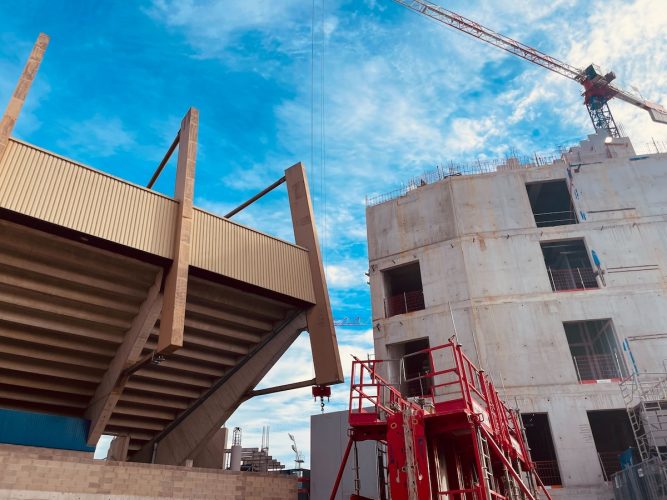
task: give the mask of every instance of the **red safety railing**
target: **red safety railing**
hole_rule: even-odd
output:
[[[557,485],[562,485],[562,481],[557,461],[555,460],[542,460],[533,462],[536,472],[543,484],[552,486]]]
[[[385,299],[385,317],[390,317],[401,314],[425,309],[424,295],[422,290],[415,290],[402,293]]]
[[[441,346],[422,350],[407,356],[428,354],[429,368],[426,373],[403,381],[405,382],[424,381],[422,385],[429,390],[423,397],[436,414],[444,414],[464,411],[480,419],[481,425],[485,426],[493,437],[505,450],[520,454],[523,460],[528,456],[522,436],[517,414],[506,407],[486,373],[478,369],[463,352],[460,345],[450,342]],[[376,373],[376,367],[383,361],[375,360],[360,360],[355,358],[352,369],[350,404],[350,423],[354,425],[371,423],[384,420],[385,416],[405,409],[405,405],[410,405],[419,410],[421,406],[405,399],[401,392],[386,381]]]
[[[415,409],[420,409],[419,406],[404,399],[401,393],[378,375],[375,366],[383,362],[378,360],[361,360],[354,358],[352,367],[349,411],[351,424],[371,424],[385,419],[387,415],[403,411],[407,406],[411,406]]]

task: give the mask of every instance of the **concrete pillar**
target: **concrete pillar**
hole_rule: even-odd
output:
[[[160,329],[158,345],[158,352],[168,354],[182,347],[186,302],[188,275],[192,238],[195,164],[197,151],[198,121],[198,111],[191,107],[182,122],[179,134],[179,150],[177,166],[176,183],[174,198],[179,202],[174,240],[173,261],[165,282],[163,307],[160,322]]]
[[[157,448],[155,463],[173,465],[182,465],[188,458],[197,456],[244,399],[244,395],[254,388],[306,327],[305,315],[301,313],[275,328],[255,350],[212,387],[210,391],[187,410],[171,424],[156,438]],[[152,454],[155,440],[149,442],[132,457],[132,461],[149,462]]]
[[[307,311],[307,323],[317,384],[335,384],[343,381],[343,374],[331,310],[325,275],[313,211],[305,170],[300,162],[285,171],[291,213],[296,244],[309,250],[309,262],[316,304]]]
[[[202,450],[194,458],[194,467],[220,469],[224,468],[225,453],[228,430],[226,427],[222,427],[215,433]]]
[[[44,54],[49,42],[49,37],[45,34],[41,33],[38,37],[35,43],[14,91],[0,122],[0,159],[2,158],[7,147],[12,132],[35,76],[41,63]]]
[[[110,461],[126,461],[129,447],[130,440],[130,436],[124,435],[122,436],[116,436],[111,442],[110,446],[108,450],[106,459]]]

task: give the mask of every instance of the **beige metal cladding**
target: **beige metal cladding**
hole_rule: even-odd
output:
[[[173,250],[173,237],[176,202],[166,197],[86,167],[11,138],[9,147],[0,164],[0,206],[7,209],[150,253],[170,258]]]
[[[194,217],[193,251],[190,265],[307,301],[311,303],[315,302],[307,250],[195,208]]]
[[[173,257],[173,242],[177,204],[175,200],[76,163],[21,141],[10,139],[9,147],[0,163],[0,207],[127,246],[168,258]],[[193,250],[190,265],[313,303],[315,303],[307,250],[221,218],[195,209]]]

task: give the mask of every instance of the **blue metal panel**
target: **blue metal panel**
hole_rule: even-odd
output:
[[[90,421],[86,419],[13,410],[5,409],[0,409],[0,443],[60,449],[92,452],[96,449],[87,445],[87,436],[89,431]]]

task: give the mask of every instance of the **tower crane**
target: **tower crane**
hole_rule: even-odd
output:
[[[584,69],[577,68],[548,55],[536,49],[496,32],[458,14],[426,0],[392,0],[407,8],[472,36],[547,69],[580,83],[584,87],[583,98],[596,132],[603,131],[612,137],[620,137],[619,131],[608,105],[609,100],[616,98],[648,111],[653,121],[667,124],[667,109],[660,105],[640,98],[611,84],[616,77],[612,71],[603,75],[598,66],[592,64]]]

